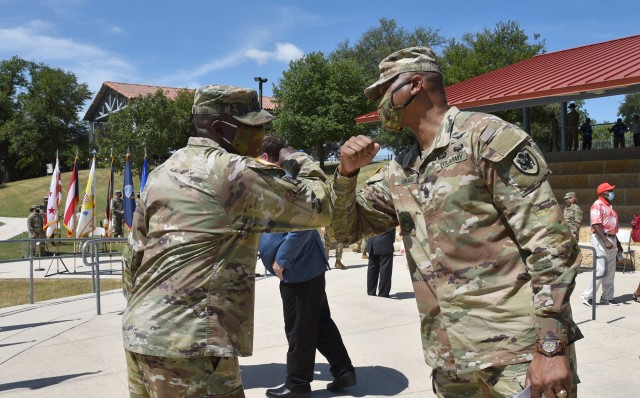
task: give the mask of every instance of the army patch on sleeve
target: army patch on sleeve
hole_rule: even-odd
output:
[[[517,169],[524,173],[528,175],[537,175],[540,170],[539,164],[535,156],[528,147],[525,147],[520,150],[513,159],[513,163]]]

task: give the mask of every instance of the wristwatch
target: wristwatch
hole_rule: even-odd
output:
[[[537,352],[548,357],[552,357],[558,355],[564,354],[566,348],[567,342],[564,340],[553,338],[543,338],[536,340],[536,348]]]

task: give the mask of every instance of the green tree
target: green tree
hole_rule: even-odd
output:
[[[131,100],[127,107],[116,113],[110,115],[104,131],[96,131],[96,142],[98,146],[98,157],[102,159],[109,159],[109,155],[113,150],[116,170],[123,170],[127,151],[131,154],[133,160],[131,166],[134,173],[140,173],[143,157],[146,150],[151,165],[163,161],[174,151],[186,145],[189,137],[194,136],[195,132],[191,115],[192,95],[186,90],[180,92],[174,100],[165,96],[161,89],[156,93]]]
[[[516,21],[497,22],[492,29],[485,28],[480,32],[463,34],[460,40],[452,39],[445,45],[440,61],[444,76],[446,85],[451,85],[519,62],[545,52],[545,42],[538,33],[534,33],[532,42]]]
[[[631,94],[626,94],[618,109],[618,116],[621,117],[626,124],[630,126],[633,121],[633,115],[640,115],[640,93],[633,93]]]
[[[274,87],[274,92],[278,105],[278,111],[273,123],[275,131],[291,145],[314,153],[320,162],[320,167],[324,169],[325,151],[324,145],[328,143],[336,143],[356,134],[365,133],[365,127],[356,125],[354,119],[368,109],[367,101],[362,92],[365,82],[361,67],[354,60],[344,59],[329,60],[320,52],[314,52],[289,63],[289,69],[285,71]]]
[[[77,82],[76,77],[73,73],[13,57],[11,60],[0,62],[0,110],[0,159],[4,180],[13,180],[37,176],[45,173],[44,164],[55,162],[55,155],[58,151],[61,161],[67,160],[72,165],[76,150],[87,146],[87,131],[85,126],[77,117],[84,103],[90,98],[91,94],[86,84]]]
[[[419,26],[412,31],[408,31],[398,25],[394,19],[381,18],[378,25],[371,28],[363,33],[358,40],[351,47],[348,40],[339,43],[337,47],[330,55],[330,59],[348,59],[353,60],[362,67],[365,76],[366,84],[362,86],[361,90],[376,81],[379,77],[379,64],[381,60],[390,54],[400,49],[413,46],[428,46],[436,49],[443,45],[447,40],[440,34],[439,29]],[[415,141],[415,137],[410,133],[406,131],[399,133],[391,133],[381,128],[379,124],[367,124],[368,135],[372,136],[382,147],[391,148],[397,153]],[[369,102],[368,111],[375,109],[376,104]]]

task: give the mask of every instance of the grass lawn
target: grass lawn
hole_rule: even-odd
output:
[[[34,300],[35,302],[90,293],[92,292],[91,278],[78,279],[80,278],[68,279],[59,279],[34,279]],[[29,303],[29,279],[0,279],[0,308],[25,304]],[[104,291],[123,288],[121,279],[107,279],[105,278],[100,280],[100,285],[101,291]]]
[[[0,186],[0,217],[28,217],[29,213],[29,206],[42,204],[42,198],[48,195],[51,180],[51,176],[47,176],[6,183]],[[108,168],[96,169],[96,195],[97,217],[99,220],[103,218],[106,202],[106,193],[108,184],[109,172]],[[80,203],[85,191],[89,173],[88,169],[84,170],[78,170]],[[63,209],[66,202],[66,197],[71,171],[61,173],[61,177],[63,197],[61,206]],[[114,180],[114,185],[115,189],[122,189],[124,179],[123,174],[115,173]],[[134,176],[134,189],[139,190],[139,177]]]
[[[48,195],[49,188],[51,181],[51,176],[47,176],[8,183],[0,186],[0,217],[28,217],[30,205],[38,205],[42,203],[42,198]],[[96,169],[96,194],[97,220],[104,218],[104,214],[109,173],[109,168]],[[358,179],[358,187],[362,186],[368,177],[387,161],[371,163],[361,169]],[[89,170],[79,170],[79,192],[81,201],[85,191]],[[62,172],[61,176],[63,196],[62,201],[62,208],[66,202],[67,190],[71,172]],[[332,178],[334,172],[337,167],[337,163],[325,162],[327,177]],[[121,189],[123,185],[123,174],[116,173],[114,177],[114,189]],[[139,190],[139,177],[134,176],[134,189]],[[63,234],[67,231],[62,230]]]

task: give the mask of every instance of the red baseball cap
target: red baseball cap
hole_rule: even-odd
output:
[[[601,184],[597,187],[597,191],[598,195],[601,195],[603,192],[612,190],[616,187],[614,185],[610,185],[610,184],[606,182]]]

